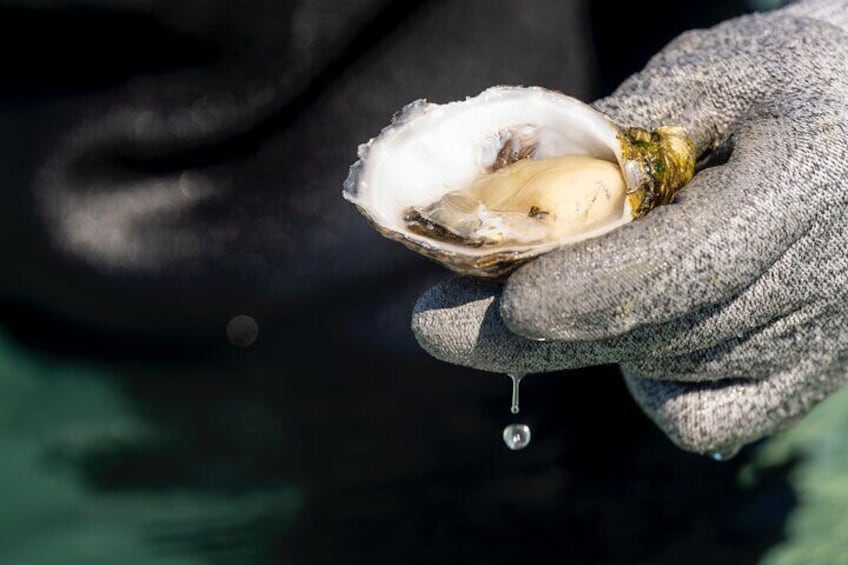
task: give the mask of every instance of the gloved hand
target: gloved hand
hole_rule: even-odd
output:
[[[713,165],[700,171],[672,205],[657,208],[642,219],[602,237],[556,251],[521,267],[503,287],[460,277],[429,290],[416,305],[411,325],[419,342],[429,353],[445,361],[494,372],[543,372],[614,362],[621,364],[629,390],[648,415],[682,448],[703,453],[724,452],[790,425],[845,382],[848,367],[848,2],[815,1],[798,3],[781,11],[733,19],[712,29],[687,32],[674,41],[612,95],[595,103],[621,125],[681,125],[689,131],[700,155],[714,158]]]

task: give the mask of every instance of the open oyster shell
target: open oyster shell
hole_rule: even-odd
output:
[[[643,215],[657,205],[669,203],[694,174],[695,151],[683,128],[663,126],[652,131],[634,127],[622,128],[593,108],[561,93],[537,87],[493,87],[473,98],[442,105],[419,100],[404,107],[378,136],[359,147],[359,160],[352,166],[342,192],[380,233],[461,273],[490,278],[502,277],[526,261],[561,246],[604,234]]]

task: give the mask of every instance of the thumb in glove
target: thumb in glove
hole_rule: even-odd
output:
[[[681,125],[689,132],[699,153],[708,160],[722,154],[727,161],[700,171],[672,205],[656,209],[642,219],[606,235],[546,255],[517,270],[502,288],[462,278],[446,282],[422,296],[415,308],[412,327],[420,344],[434,356],[449,362],[496,372],[545,372],[610,362],[621,363],[630,392],[649,416],[682,448],[698,452],[725,452],[792,424],[845,381],[848,346],[847,218],[848,140],[848,36],[842,28],[805,16],[805,9],[822,15],[833,2],[800,3],[780,12],[737,18],[709,30],[688,32],[673,42],[611,96],[595,104],[621,125]]]

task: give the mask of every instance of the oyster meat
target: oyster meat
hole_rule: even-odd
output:
[[[593,108],[567,95],[537,87],[493,87],[473,98],[442,105],[418,101],[406,106],[378,136],[359,147],[359,161],[352,166],[342,192],[380,233],[459,272],[490,278],[504,276],[523,262],[553,249],[603,234],[644,215],[656,205],[669,203],[694,173],[695,151],[682,127],[661,127],[651,131],[634,127],[622,128]]]

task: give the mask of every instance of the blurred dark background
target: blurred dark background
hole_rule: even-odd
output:
[[[376,235],[341,196],[341,184],[361,142],[378,133],[397,109],[417,97],[443,102],[475,94],[491,84],[539,84],[588,101],[609,93],[679,32],[780,3],[726,2],[431,1],[113,0],[0,0],[0,173],[4,197],[0,217],[0,477],[0,564],[370,563],[520,563],[546,560],[571,563],[794,563],[813,531],[845,540],[821,525],[833,522],[803,505],[826,472],[812,464],[848,450],[820,438],[824,459],[806,443],[845,411],[830,411],[794,436],[748,449],[724,465],[678,450],[638,411],[613,366],[529,377],[523,383],[521,420],[533,427],[534,442],[523,452],[508,452],[500,431],[510,421],[508,378],[441,364],[419,350],[408,327],[412,305],[420,292],[449,275],[439,267]]]

